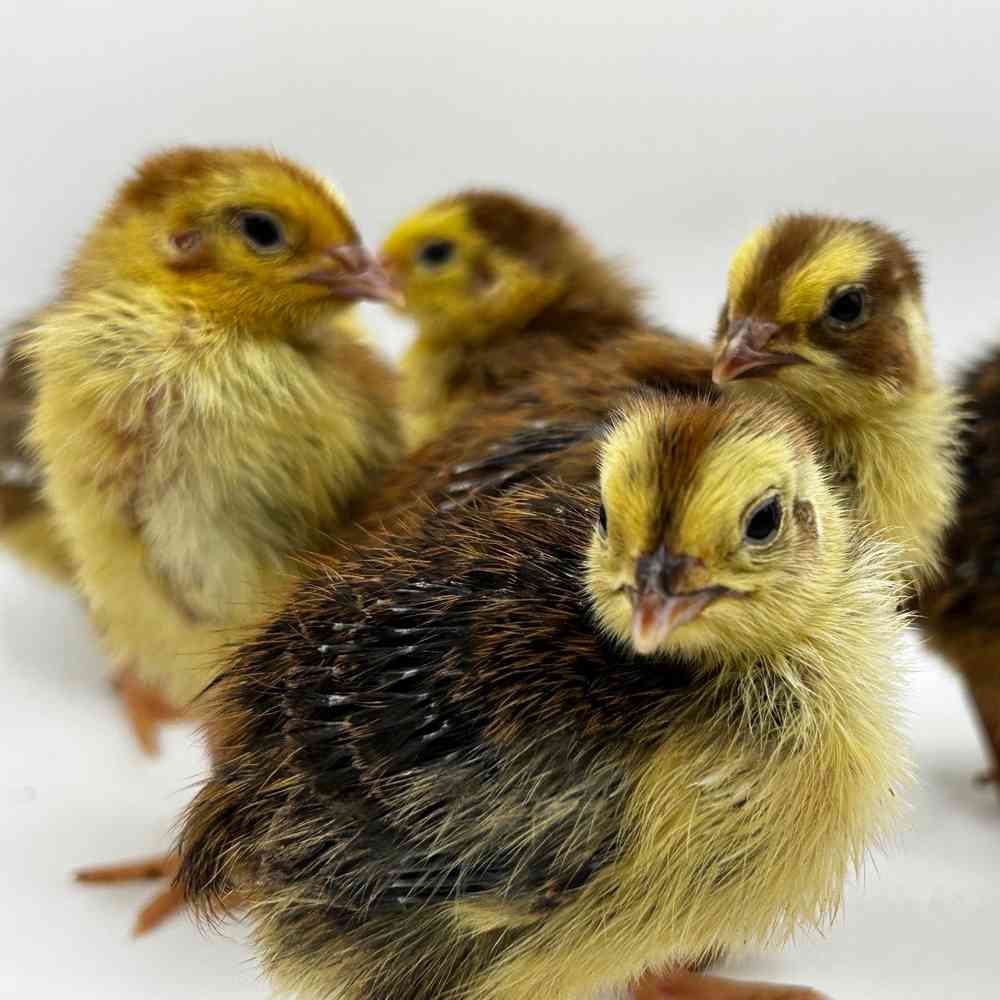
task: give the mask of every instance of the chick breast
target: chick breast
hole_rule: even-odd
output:
[[[47,466],[46,490],[75,561],[82,589],[109,648],[178,706],[187,705],[209,679],[222,647],[249,627],[288,586],[296,553],[318,547],[348,519],[397,451],[398,434],[388,392],[375,392],[370,367],[380,365],[348,327],[329,333],[330,344],[304,351],[292,344],[201,329],[173,298],[154,289],[137,288],[111,294],[97,289],[51,311],[32,335],[32,357],[39,375],[39,400],[33,411],[32,437]],[[199,335],[214,346],[198,348]]]

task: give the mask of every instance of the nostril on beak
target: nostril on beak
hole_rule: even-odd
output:
[[[749,337],[750,327],[750,321],[747,319],[739,319],[731,322],[725,334],[725,346]]]
[[[735,345],[743,345],[758,351],[763,350],[780,329],[780,325],[769,321],[750,318],[745,318],[732,323],[726,335],[726,346]]]
[[[369,269],[373,263],[373,258],[370,252],[364,247],[358,244],[345,244],[327,248],[325,253],[344,268],[348,273],[359,274]]]
[[[683,554],[676,555],[661,547],[657,551],[640,557],[636,565],[636,584],[638,591],[657,590],[666,594],[672,593],[678,584],[682,575],[692,567],[699,564],[699,559]]]
[[[758,350],[763,349],[770,341],[780,329],[779,324],[767,321],[755,320],[751,320],[748,326],[747,339],[751,347]]]

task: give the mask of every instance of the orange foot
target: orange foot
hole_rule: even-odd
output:
[[[131,667],[125,667],[118,674],[114,681],[115,688],[123,702],[130,725],[141,748],[148,756],[156,756],[159,752],[159,726],[163,723],[183,719],[184,713],[166,701],[160,693],[140,679]]]
[[[646,974],[633,989],[633,1000],[828,1000],[821,994],[809,988],[761,983],[751,983],[679,970],[668,974]]]
[[[969,680],[969,693],[984,736],[988,747],[988,753],[992,767],[977,780],[984,785],[993,785],[1000,794],[1000,683],[996,683],[995,669],[990,675],[988,684],[978,680]]]
[[[154,928],[185,907],[183,891],[172,882],[179,868],[179,857],[175,852],[167,855],[134,862],[78,870],[75,874],[77,881],[92,884],[114,884],[142,880],[169,879],[169,885],[157,893],[140,912],[133,926],[133,936],[139,936]]]
[[[183,891],[176,883],[175,879],[180,866],[180,857],[175,851],[167,855],[115,865],[82,869],[74,873],[77,881],[90,884],[113,884],[144,880],[169,879],[168,885],[153,896],[147,904],[141,909],[133,926],[133,936],[137,937],[151,931],[176,913],[186,909],[187,905]],[[223,901],[221,909],[227,912],[235,911],[242,905],[240,898],[236,893],[231,893]]]

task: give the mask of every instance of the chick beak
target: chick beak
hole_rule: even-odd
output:
[[[366,300],[386,302],[396,305],[401,304],[401,296],[387,272],[370,252],[360,244],[351,243],[328,247],[323,252],[323,256],[329,259],[334,266],[317,269],[304,276],[301,280],[326,286],[333,297],[348,302]]]
[[[701,564],[698,559],[685,555],[674,555],[661,546],[656,552],[640,557],[636,565],[636,585],[632,595],[633,606],[632,637],[633,647],[642,654],[651,653],[661,646],[675,629],[695,619],[715,599],[725,592],[724,588],[712,587],[679,593],[676,586],[681,583],[688,570]]]
[[[403,278],[397,261],[383,253],[378,255],[377,260],[378,265],[388,278],[395,296],[389,301],[390,305],[401,309],[405,307],[406,301]]]
[[[715,383],[721,385],[738,379],[758,377],[765,377],[778,368],[807,362],[801,356],[791,353],[785,353],[764,349],[781,328],[777,323],[748,318],[733,322],[727,332],[723,348],[714,365],[712,376]]]
[[[656,590],[651,590],[637,596],[634,607],[632,629],[632,644],[639,653],[646,654],[653,652],[662,645],[675,629],[695,619],[717,595],[714,591],[704,590],[681,594],[666,594]]]

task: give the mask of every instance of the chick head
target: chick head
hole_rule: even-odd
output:
[[[920,270],[908,246],[897,236],[873,223],[816,215],[797,214],[780,217],[751,235],[736,252],[729,269],[727,298],[719,320],[714,380],[749,393],[778,389],[828,410],[860,414],[872,399],[893,399],[918,384],[930,366],[930,345],[922,306]]]
[[[86,241],[66,277],[70,292],[126,281],[149,283],[186,301],[229,326],[277,332],[307,324],[328,312],[364,299],[385,300],[393,294],[387,278],[364,246],[339,194],[322,179],[294,163],[266,150],[180,148],[149,157],[123,186]]]
[[[578,233],[555,213],[508,194],[491,191],[468,191],[434,203],[404,220],[385,238],[379,258],[392,276],[405,302],[405,310],[418,324],[420,337],[429,342],[485,341],[497,335],[521,330],[537,315],[562,296],[581,267],[594,267],[594,252]]]
[[[828,584],[844,554],[840,511],[816,461],[810,436],[793,415],[757,404],[679,400],[640,400],[627,406],[612,424],[602,447],[600,470],[601,503],[588,554],[588,589],[599,622],[611,635],[641,654],[688,654],[748,657],[799,642],[808,632],[817,607],[830,598]]]

